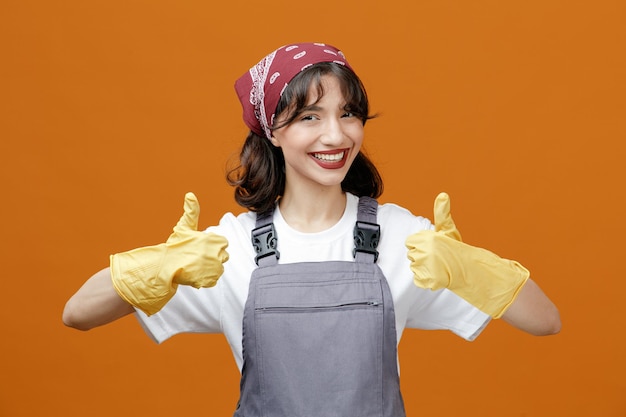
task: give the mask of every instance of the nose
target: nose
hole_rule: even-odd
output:
[[[322,144],[329,146],[333,146],[340,145],[343,141],[344,137],[344,133],[342,125],[340,119],[334,118],[329,118],[324,125],[320,140]]]

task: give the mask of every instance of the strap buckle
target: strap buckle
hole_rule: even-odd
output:
[[[255,258],[255,263],[259,266],[259,260],[266,257],[274,255],[278,259],[280,258],[280,254],[277,249],[277,237],[273,223],[271,223],[266,225],[255,228],[252,232],[252,244],[257,254]]]
[[[361,221],[357,221],[353,232],[354,242],[353,257],[356,257],[357,251],[374,255],[374,262],[376,262],[378,258],[378,251],[376,250],[380,239],[380,226],[375,223]]]

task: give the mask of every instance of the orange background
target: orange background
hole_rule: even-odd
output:
[[[90,275],[108,264],[108,254],[165,240],[181,213],[184,192],[196,191],[202,207],[201,227],[216,223],[224,211],[239,211],[223,178],[225,161],[237,151],[246,133],[232,82],[270,50],[292,41],[324,41],[342,48],[367,85],[374,111],[382,116],[367,124],[366,148],[385,176],[386,190],[381,201],[393,201],[430,218],[434,196],[443,189],[451,195],[455,219],[466,241],[522,262],[560,308],[564,328],[558,337],[535,338],[495,321],[476,342],[468,343],[446,332],[407,331],[400,347],[403,391],[410,416],[626,416],[624,281],[626,93],[626,9],[623,1],[372,1],[260,2],[233,0],[214,5],[209,1],[62,1],[4,0],[0,5],[0,137],[2,192],[2,336],[0,364],[0,416],[231,416],[238,396],[238,372],[222,335],[180,335],[159,346],[148,339],[132,316],[84,334],[64,327],[60,317],[65,302]]]

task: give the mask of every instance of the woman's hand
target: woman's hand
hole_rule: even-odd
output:
[[[414,275],[414,282],[418,287],[434,290],[445,288],[449,289],[473,305],[494,318],[500,318],[515,299],[530,275],[527,269],[517,262],[501,258],[489,251],[463,243],[450,213],[450,204],[448,194],[442,193],[436,198],[434,206],[435,230],[419,232],[408,237],[405,244],[409,250],[408,255]]]
[[[229,259],[226,250],[228,243],[224,237],[214,234],[197,231],[199,212],[199,204],[193,192],[185,195],[184,213],[167,241],[160,245],[144,247],[110,256],[110,268],[113,285],[120,296],[129,303],[150,315],[159,311],[175,294],[178,284],[192,286],[197,288],[214,286],[223,272],[223,263]]]

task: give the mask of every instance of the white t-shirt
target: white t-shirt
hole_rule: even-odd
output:
[[[228,240],[229,259],[224,265],[224,273],[215,287],[198,289],[187,286],[179,286],[176,294],[161,311],[149,317],[137,310],[137,316],[148,334],[159,343],[178,333],[223,333],[227,339],[240,371],[242,366],[242,324],[244,307],[247,297],[251,273],[256,267],[254,260],[255,254],[251,241],[251,231],[255,226],[256,215],[249,212],[236,216],[230,213],[224,215],[217,226],[210,227],[206,230],[223,236]],[[428,219],[411,214],[408,210],[393,204],[385,204],[378,207],[377,221],[381,228],[378,263],[388,281],[394,303],[398,343],[405,328],[430,329],[446,329],[468,340],[473,340],[489,322],[490,317],[448,290],[431,291],[418,288],[414,284],[405,242],[408,235],[434,227]],[[278,208],[274,212],[273,221],[278,239],[279,263],[318,262],[334,260],[353,261],[353,230],[357,217],[358,197],[348,193],[346,210],[338,223],[325,231],[314,233],[303,233],[293,229],[285,222]]]

